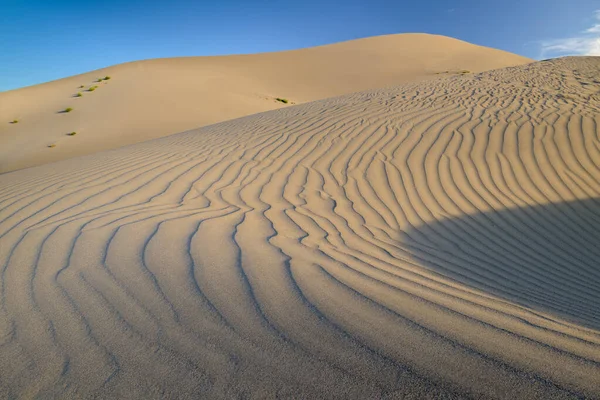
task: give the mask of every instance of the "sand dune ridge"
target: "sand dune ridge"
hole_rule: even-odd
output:
[[[455,76],[352,94],[244,117],[195,130],[97,154],[0,175],[0,306],[0,390],[10,396],[87,397],[336,398],[594,398],[600,396],[600,316],[598,312],[600,215],[600,148],[599,144],[600,62],[597,58],[568,58],[464,76]]]
[[[430,78],[439,74],[453,74],[463,70],[476,72],[529,63],[533,60],[507,52],[475,45],[444,36],[423,34],[396,34],[359,39],[329,45],[282,52],[228,56],[167,58],[137,61],[113,66],[47,83],[0,93],[0,173],[101,151],[172,134],[251,114],[354,92]],[[74,108],[71,113],[59,113],[67,107]],[[275,99],[287,98],[287,105]],[[73,137],[66,136],[71,132],[78,132]],[[111,79],[97,81],[107,76]],[[18,124],[8,123],[16,119]]]

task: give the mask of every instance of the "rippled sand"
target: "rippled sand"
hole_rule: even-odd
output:
[[[118,398],[466,398],[543,399],[600,398],[600,57],[553,60],[477,74],[454,75],[412,84],[357,93],[258,114],[106,152],[0,175],[0,389],[3,397]]]

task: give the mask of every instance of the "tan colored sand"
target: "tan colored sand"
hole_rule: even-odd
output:
[[[529,59],[501,51],[478,46],[446,37],[421,34],[404,34],[369,38],[325,46],[286,52],[220,57],[194,57],[150,60],[124,64],[32,87],[0,93],[0,172],[8,171],[117,147],[188,130],[238,117],[283,107],[275,98],[285,98],[295,103],[299,103],[431,77],[440,72],[456,73],[461,70],[480,71],[527,63]],[[94,83],[95,79],[109,75],[112,80]],[[93,93],[85,90],[93,84],[99,87]],[[66,107],[72,107],[74,112],[60,114]],[[73,131],[78,133],[73,138],[66,135]],[[80,91],[83,97],[73,98]],[[16,118],[19,124],[9,124]]]
[[[251,116],[102,153],[0,175],[0,394],[6,398],[385,398],[433,398],[571,399],[600,397],[600,141],[600,58],[568,58],[472,75],[448,77],[348,95]]]

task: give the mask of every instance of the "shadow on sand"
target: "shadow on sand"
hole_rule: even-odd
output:
[[[600,329],[600,199],[595,199],[549,204],[467,215],[420,226],[407,233],[403,241],[420,265],[462,283],[535,310],[546,312],[593,329]]]

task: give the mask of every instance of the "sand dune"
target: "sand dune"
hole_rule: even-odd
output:
[[[357,93],[244,117],[191,131],[93,155],[0,175],[0,392],[8,397],[137,398],[466,398],[559,399],[600,397],[600,177],[600,58],[568,58],[470,75],[450,77]]]
[[[284,106],[276,97],[299,103],[431,77],[438,73],[456,73],[463,70],[476,72],[527,63],[532,60],[502,51],[478,46],[447,37],[422,34],[403,34],[376,37],[293,51],[251,55],[160,59],[128,63],[32,87],[0,93],[0,173],[118,147]],[[93,82],[107,75],[111,77],[110,81]],[[74,108],[72,113],[58,113],[68,107]],[[88,87],[99,86],[94,92],[87,92]],[[75,131],[78,135],[70,137],[66,134]],[[17,118],[19,124],[9,124]],[[82,97],[72,97],[80,92]]]

